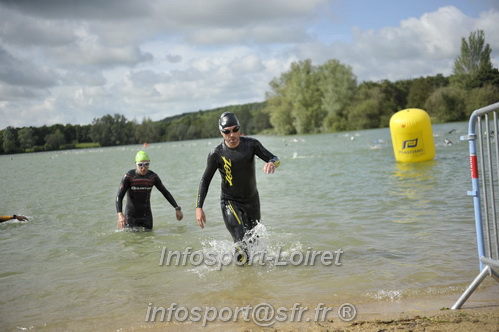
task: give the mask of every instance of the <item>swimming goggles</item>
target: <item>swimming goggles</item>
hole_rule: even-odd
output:
[[[232,131],[228,129],[221,129],[220,131],[224,134],[230,134],[231,132],[234,133],[238,132],[240,130],[240,126],[236,126],[233,130],[232,128]]]

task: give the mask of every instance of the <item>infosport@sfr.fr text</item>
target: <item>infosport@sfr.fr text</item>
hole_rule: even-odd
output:
[[[336,315],[343,321],[351,321],[355,319],[357,314],[357,308],[352,304],[348,303],[344,303],[337,308],[327,306],[323,303],[318,303],[315,308],[310,308],[299,303],[294,303],[292,307],[277,307],[268,303],[260,303],[254,306],[250,305],[233,307],[226,306],[221,308],[211,306],[205,307],[196,306],[191,308],[184,307],[176,303],[171,303],[168,307],[158,306],[149,303],[146,314],[145,322],[177,322],[181,323],[186,322],[201,323],[204,328],[208,322],[212,322],[217,320],[223,322],[253,322],[258,325],[264,327],[268,327],[273,325],[277,322],[323,322],[332,318],[336,310]]]

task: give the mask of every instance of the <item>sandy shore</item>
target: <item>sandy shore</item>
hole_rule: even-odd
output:
[[[243,329],[239,331],[293,331],[297,330],[304,331],[374,331],[378,332],[383,331],[467,331],[490,331],[499,332],[499,282],[487,282],[485,286],[479,287],[464,304],[460,310],[453,310],[449,309],[460,296],[452,295],[440,295],[433,298],[424,297],[390,302],[372,303],[367,303],[356,305],[357,315],[354,320],[347,322],[343,321],[336,317],[326,322],[315,322],[311,324],[296,323],[276,326],[272,329]]]
[[[499,305],[492,307],[465,309],[457,311],[445,310],[416,312],[403,312],[396,314],[385,314],[370,316],[362,316],[354,322],[346,324],[341,324],[333,323],[323,326],[311,329],[311,331],[394,331],[495,331],[499,331]]]
[[[222,331],[228,331],[251,332],[255,331],[276,332],[301,331],[316,332],[331,332],[364,331],[371,332],[406,331],[442,332],[446,331],[451,332],[457,331],[467,332],[471,331],[482,332],[499,332],[499,327],[499,304],[485,307],[469,308],[458,310],[437,310],[376,314],[360,314],[353,322],[344,322],[338,319],[317,323],[294,323],[276,324],[269,327],[262,327],[252,323],[214,323],[204,327],[197,324],[186,323],[182,324],[171,324],[151,326],[129,330],[133,331]]]
[[[441,295],[430,296],[410,297],[405,299],[374,301],[355,303],[356,315],[351,321],[341,320],[337,310],[325,320],[321,321],[303,319],[299,321],[274,322],[268,326],[262,326],[250,321],[227,322],[211,321],[204,327],[200,322],[168,323],[147,323],[138,328],[129,329],[132,331],[205,331],[228,331],[249,332],[258,331],[271,332],[306,331],[312,332],[327,331],[374,331],[378,332],[399,331],[488,331],[499,332],[499,283],[490,280],[479,287],[465,303],[460,310],[450,310],[461,294]]]

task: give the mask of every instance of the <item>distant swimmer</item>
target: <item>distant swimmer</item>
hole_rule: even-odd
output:
[[[175,208],[176,218],[179,221],[183,219],[183,214],[180,207],[176,202],[174,198],[164,185],[157,174],[149,169],[150,163],[150,159],[147,153],[141,150],[135,156],[136,168],[129,171],[123,176],[116,198],[116,208],[118,215],[118,230],[124,227],[131,228],[145,227],[143,228],[150,231],[153,227],[153,219],[150,201],[151,193],[154,186],[160,191],[168,202]],[[127,201],[125,215],[123,212],[123,200],[126,193],[127,195]]]
[[[26,217],[21,215],[7,215],[3,216],[0,216],[0,222],[4,222],[10,220],[15,220],[13,219],[20,221],[26,221],[30,220]]]
[[[270,152],[256,139],[242,136],[240,130],[240,122],[233,113],[225,112],[219,118],[219,129],[223,138],[222,142],[209,153],[206,167],[200,182],[196,206],[196,218],[200,227],[204,228],[206,221],[206,217],[203,206],[212,178],[218,169],[221,176],[221,196],[220,201],[224,222],[236,245],[236,259],[244,263],[248,255],[247,244],[247,235],[260,221],[260,205],[259,194],[257,189],[255,169],[255,155],[264,161],[263,173],[273,174],[280,163],[279,158]]]

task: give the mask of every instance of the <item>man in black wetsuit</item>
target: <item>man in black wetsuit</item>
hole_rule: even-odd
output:
[[[212,179],[217,169],[221,175],[221,206],[224,222],[236,245],[236,253],[238,261],[243,261],[248,257],[247,246],[244,236],[260,222],[260,202],[256,183],[255,164],[255,155],[265,162],[263,170],[266,173],[273,173],[280,163],[279,158],[270,152],[256,139],[247,137],[241,137],[239,121],[235,115],[229,112],[224,112],[219,119],[219,128],[224,140],[209,153],[206,168],[200,182],[196,207],[196,218],[200,227],[204,228],[206,221],[203,205]]]
[[[177,220],[182,220],[183,214],[180,207],[171,194],[165,187],[157,174],[149,169],[150,161],[148,154],[144,151],[139,151],[136,156],[136,169],[129,170],[123,177],[117,194],[116,203],[116,208],[118,215],[118,229],[125,227],[133,228],[142,227],[150,231],[153,227],[153,221],[150,200],[151,192],[154,186],[159,190],[168,201],[175,209]],[[127,192],[126,214],[123,214],[123,199]]]

